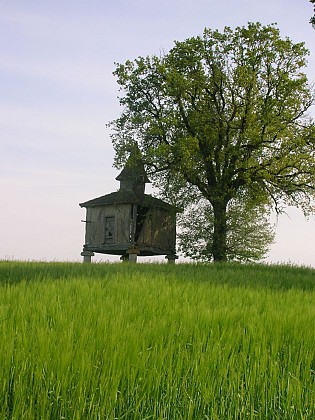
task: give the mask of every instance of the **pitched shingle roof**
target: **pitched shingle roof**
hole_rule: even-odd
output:
[[[131,191],[120,190],[109,194],[78,204],[82,207],[91,207],[108,205],[115,204],[137,204],[145,206],[153,206],[162,208],[174,211],[175,207],[161,200],[150,195],[144,194],[142,198],[139,198],[135,193]]]

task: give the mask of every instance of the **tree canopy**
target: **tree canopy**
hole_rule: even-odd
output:
[[[233,30],[227,26],[222,33],[217,30],[205,29],[203,35],[176,42],[173,48],[167,53],[138,58],[116,66],[115,75],[121,88],[122,95],[120,99],[123,110],[121,116],[111,123],[113,144],[116,151],[116,166],[122,166],[130,145],[136,142],[143,156],[144,161],[153,178],[166,181],[161,183],[161,188],[176,182],[180,190],[192,185],[211,206],[213,217],[212,251],[214,261],[225,261],[227,257],[227,217],[228,205],[240,194],[247,194],[257,201],[257,205],[273,203],[277,211],[287,204],[299,206],[305,211],[312,211],[312,199],[315,189],[315,164],[314,157],[315,131],[314,122],[306,113],[314,102],[314,94],[303,71],[308,53],[303,43],[294,43],[287,38],[282,39],[276,25],[263,26],[258,23],[249,23],[247,27],[239,27]]]
[[[310,21],[310,22],[313,26],[315,28],[315,0],[311,0],[309,1],[313,4],[314,14],[311,18]]]
[[[227,209],[227,226],[226,257],[227,261],[250,262],[260,261],[265,258],[270,246],[274,240],[274,227],[270,223],[270,208],[263,204],[258,205],[245,197],[238,197],[229,202]],[[179,215],[179,247],[185,256],[198,261],[212,261],[213,257],[213,229],[214,221],[212,205],[201,196],[198,201],[196,200],[191,204],[187,206],[184,213]]]

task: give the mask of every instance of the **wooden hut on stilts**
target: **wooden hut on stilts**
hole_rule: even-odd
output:
[[[145,193],[145,184],[150,182],[145,171],[139,150],[135,150],[129,157],[123,170],[116,178],[120,183],[120,187],[118,191],[81,203],[80,206],[86,208],[86,221],[85,241],[82,254],[84,262],[91,262],[91,257],[96,253],[121,255],[121,260],[126,261],[136,262],[138,257],[147,256],[165,255],[169,263],[174,263],[177,258],[176,253],[176,208],[163,201]]]

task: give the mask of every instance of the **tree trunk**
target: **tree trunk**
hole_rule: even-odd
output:
[[[214,227],[213,236],[212,251],[214,262],[222,262],[227,261],[227,204],[224,202],[215,202],[217,203],[212,203],[213,207],[214,215]]]

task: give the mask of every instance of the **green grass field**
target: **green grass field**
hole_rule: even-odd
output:
[[[315,419],[315,270],[288,266],[204,265],[87,264],[65,263],[23,263],[1,261],[0,266],[0,419],[32,420],[65,419],[171,419],[248,419]]]

